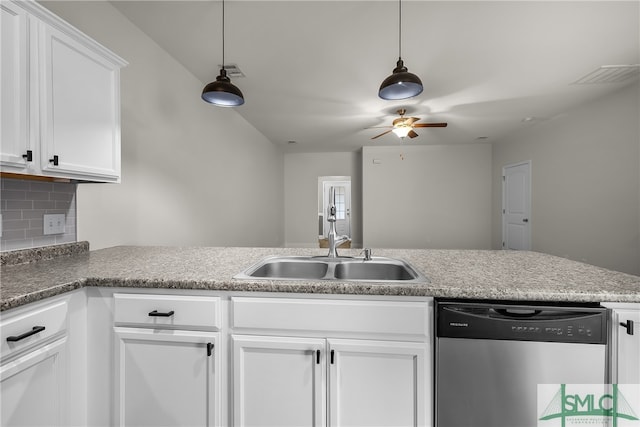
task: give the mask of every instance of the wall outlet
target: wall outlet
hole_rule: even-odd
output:
[[[65,232],[65,214],[44,214],[43,231],[43,235],[62,234]]]

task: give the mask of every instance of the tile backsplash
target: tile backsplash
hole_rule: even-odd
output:
[[[76,242],[76,183],[47,182],[17,179],[0,178],[0,212],[2,216],[2,235],[0,239],[0,251],[32,248],[56,244]],[[64,234],[44,235],[43,226],[44,214],[65,214],[66,219]]]

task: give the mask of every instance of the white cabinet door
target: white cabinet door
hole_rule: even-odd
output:
[[[68,35],[48,25],[40,23],[40,47],[39,52],[40,74],[42,142],[41,168],[46,175],[75,176],[82,179],[96,179],[102,181],[118,181],[120,174],[120,124],[119,67]]]
[[[617,337],[617,383],[622,384],[640,384],[640,304],[636,304],[635,308],[623,309],[614,309],[614,332]],[[633,322],[633,335],[628,333],[626,328],[619,324],[621,323],[627,324],[630,321]]]
[[[14,172],[24,171],[27,167],[27,151],[31,150],[28,139],[28,80],[29,76],[27,67],[29,32],[26,12],[9,2],[1,2],[0,7],[1,54],[0,69],[1,84],[0,91],[1,104],[0,139],[0,163],[3,171]]]
[[[325,339],[246,336],[233,335],[233,426],[269,426],[286,427],[323,426],[325,422],[325,387],[326,365],[324,352],[325,346]]]
[[[116,424],[122,426],[220,426],[220,368],[219,333],[115,327],[115,336],[116,394],[115,398],[116,414]]]
[[[427,345],[419,343],[355,340],[339,340],[329,339],[329,408],[330,426],[359,426],[363,427],[384,426],[424,426],[430,423],[427,417],[428,402],[431,398],[428,387]]]
[[[68,410],[66,398],[67,394],[66,337],[27,353],[19,358],[0,366],[0,413],[2,426],[63,426],[68,424]]]

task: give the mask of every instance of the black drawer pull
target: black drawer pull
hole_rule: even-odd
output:
[[[624,323],[620,323],[620,327],[621,326],[625,328],[628,335],[634,335],[634,321],[632,320],[628,320]]]
[[[320,360],[321,354],[320,350],[316,350],[316,364],[320,364]]]
[[[45,330],[45,326],[34,326],[31,331],[29,331],[23,334],[16,336],[10,336],[5,339],[9,342],[16,342],[21,340],[38,333]]]
[[[170,317],[174,315],[174,311],[172,310],[168,312],[159,312],[156,310],[153,311],[148,313],[149,316],[154,317]]]
[[[58,166],[59,164],[59,159],[58,155],[54,155],[53,158],[49,159],[49,162],[53,164],[54,166]]]
[[[22,156],[24,160],[28,162],[32,162],[33,160],[33,154],[32,150],[27,150],[25,155],[24,153]]]
[[[334,350],[331,350],[330,353],[330,364],[334,364],[335,360]]]
[[[212,355],[214,348],[214,344],[212,343],[207,343],[206,348],[207,346],[207,355],[208,357],[212,356]]]

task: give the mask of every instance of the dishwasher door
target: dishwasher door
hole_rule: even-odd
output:
[[[605,384],[607,379],[606,309],[583,310],[545,307],[474,306],[454,307],[437,304],[436,359],[436,427],[536,427],[540,416],[537,399],[538,384]]]

